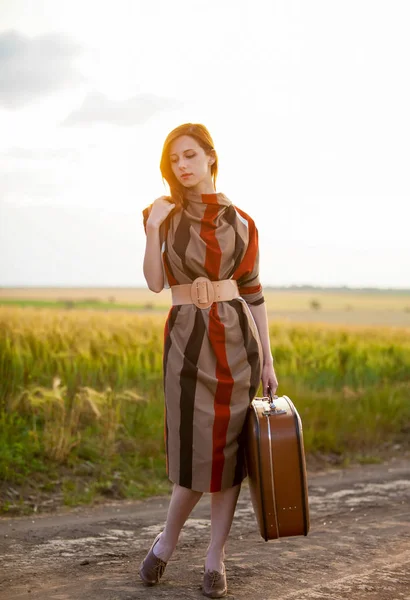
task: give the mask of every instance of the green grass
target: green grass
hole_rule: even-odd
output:
[[[121,303],[107,302],[96,300],[91,300],[87,301],[83,300],[47,300],[25,299],[14,299],[0,298],[0,306],[23,308],[29,307],[33,308],[72,309],[82,309],[105,310],[121,310],[140,311],[151,310],[164,311],[168,309],[168,305],[155,305],[149,302],[145,303]]]
[[[170,485],[165,474],[162,371],[163,318],[145,318],[131,313],[107,314],[90,311],[64,311],[10,308],[0,309],[0,482],[0,511],[29,512],[38,499],[59,494],[63,504],[90,503],[101,497],[116,498],[136,498],[169,491]],[[279,382],[278,394],[286,394],[293,400],[302,418],[305,448],[309,456],[330,456],[341,465],[352,461],[367,463],[379,460],[383,447],[408,443],[410,431],[410,333],[404,330],[381,328],[347,328],[270,323],[270,334]]]

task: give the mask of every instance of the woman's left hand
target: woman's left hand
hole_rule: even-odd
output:
[[[269,363],[264,363],[262,373],[263,396],[268,396],[268,388],[270,388],[272,395],[275,395],[278,387],[278,382],[273,364],[272,362],[267,362]]]

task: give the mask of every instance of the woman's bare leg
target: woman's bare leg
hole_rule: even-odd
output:
[[[224,548],[231,526],[241,486],[241,484],[235,486],[219,492],[215,492],[211,494],[211,539],[207,551],[207,555],[205,565],[205,570],[222,572],[223,566],[222,564],[225,556]]]
[[[185,488],[174,483],[173,490],[167,515],[166,523],[163,531],[158,541],[155,546],[154,554],[166,562],[168,561],[176,547],[181,530],[188,517],[202,496],[202,492],[199,492]]]

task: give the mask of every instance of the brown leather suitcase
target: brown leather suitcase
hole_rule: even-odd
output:
[[[301,420],[297,410],[288,396],[261,398],[256,397],[252,402],[247,416],[246,427],[246,459],[251,499],[261,535],[266,541],[287,536],[306,535],[310,529],[306,469]]]

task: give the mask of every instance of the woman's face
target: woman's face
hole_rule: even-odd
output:
[[[186,187],[193,187],[208,177],[211,182],[211,164],[215,161],[212,156],[206,154],[204,150],[195,139],[187,135],[182,135],[173,141],[170,146],[170,153],[169,157],[172,170],[178,181]]]

